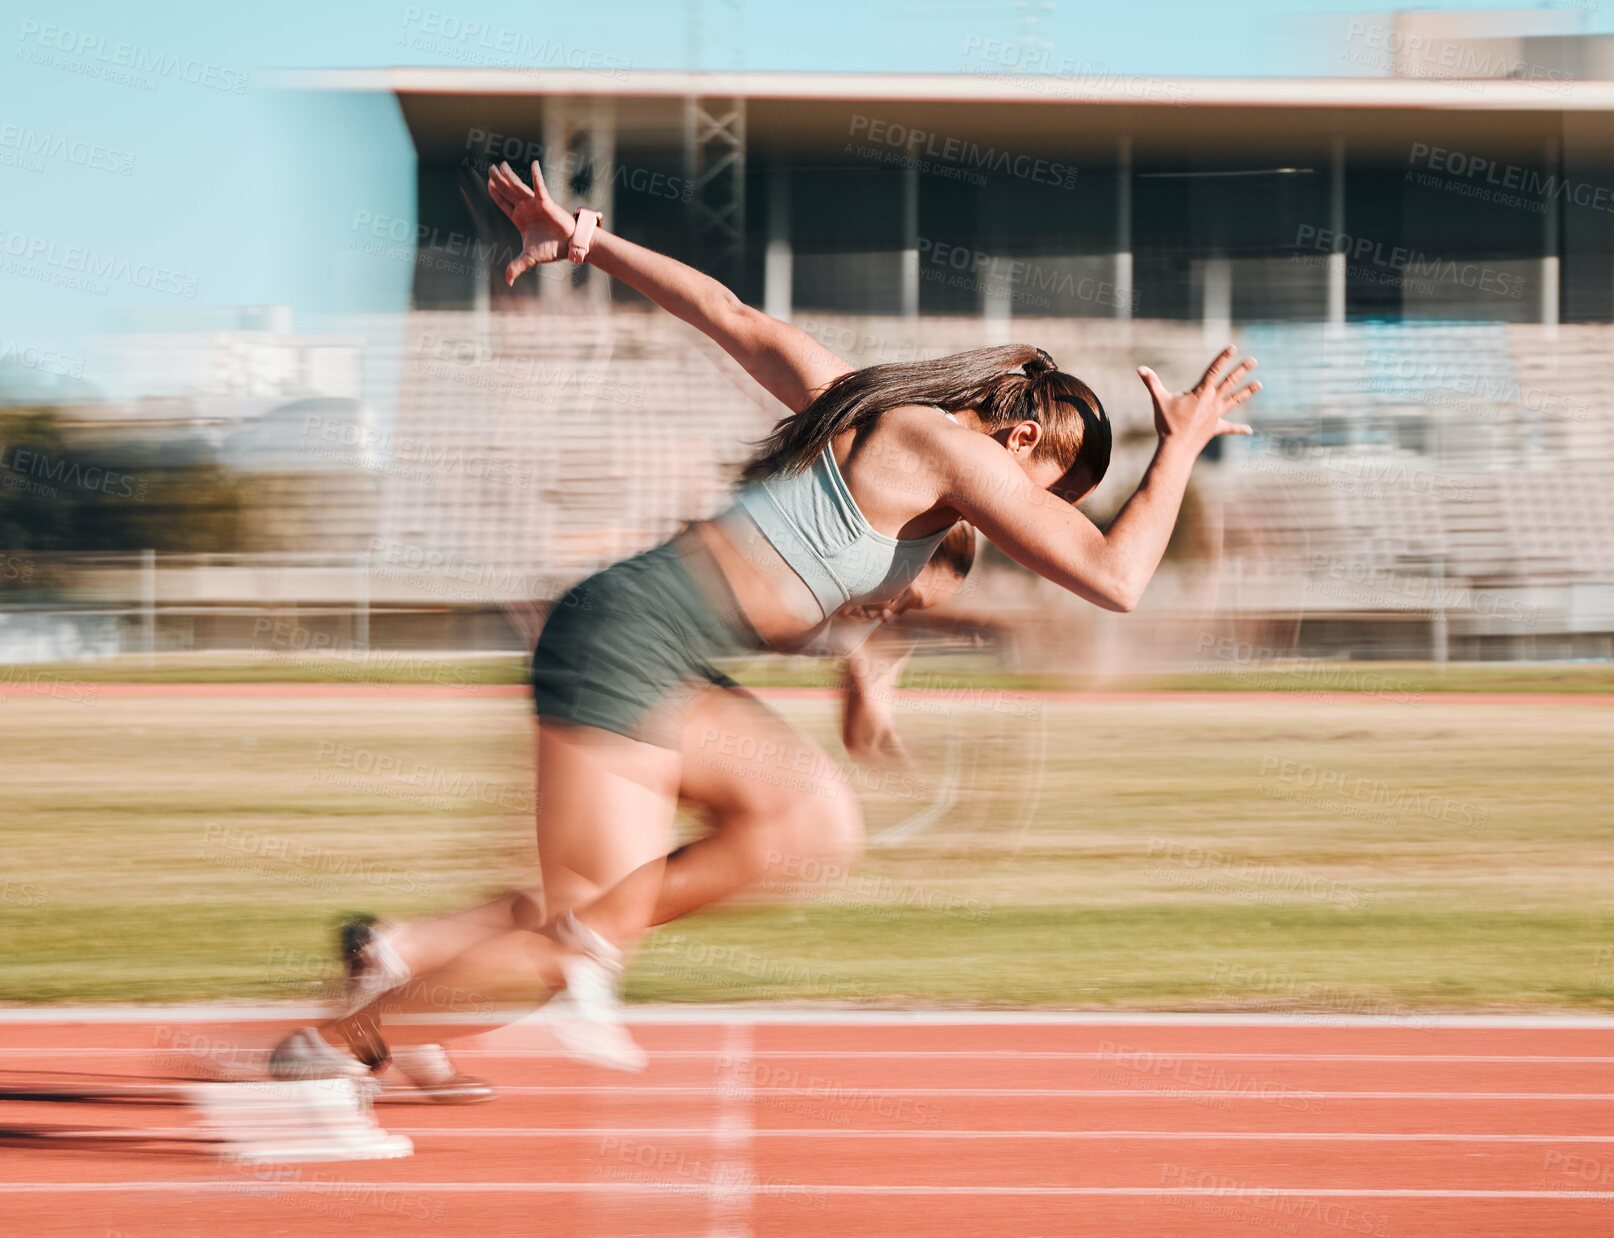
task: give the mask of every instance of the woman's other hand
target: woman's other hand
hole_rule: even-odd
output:
[[[1227,415],[1261,390],[1260,382],[1243,383],[1257,364],[1253,358],[1246,358],[1223,376],[1222,372],[1237,351],[1230,345],[1214,359],[1198,384],[1187,392],[1175,394],[1168,391],[1153,370],[1141,366],[1138,372],[1153,401],[1156,429],[1162,439],[1184,439],[1197,452],[1219,435],[1248,435],[1252,433],[1250,425],[1228,420]]]
[[[512,285],[521,274],[538,265],[555,261],[564,254],[575,225],[574,219],[551,198],[544,183],[539,163],[535,160],[531,166],[533,184],[530,188],[505,162],[489,168],[488,192],[520,232],[523,249],[504,269],[507,286]]]

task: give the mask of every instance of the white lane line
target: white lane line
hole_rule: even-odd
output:
[[[1404,1012],[1381,1015],[1343,1015],[1327,1012],[1188,1013],[1136,1011],[1012,1011],[820,1009],[788,1006],[775,1009],[651,1005],[628,1007],[625,1021],[631,1025],[723,1025],[736,1024],[810,1026],[1050,1026],[1243,1027],[1258,1026],[1424,1030],[1471,1029],[1614,1030],[1614,1016],[1561,1014],[1523,1015],[1477,1015]],[[0,1007],[0,1024],[47,1024],[290,1021],[321,1021],[330,1015],[326,1007],[298,1004],[223,1004]],[[512,1021],[507,1014],[422,1015],[410,1022],[503,1026]]]
[[[737,1075],[720,1090],[723,1097],[716,1129],[705,1137],[716,1142],[719,1150],[709,1171],[711,1182],[707,1196],[711,1212],[706,1238],[752,1238],[752,1198],[748,1192],[733,1189],[738,1185],[752,1184],[758,1180],[752,1165],[754,1126],[752,1115],[752,1092],[744,1077],[750,1072],[753,1029],[748,1025],[733,1025],[724,1030],[724,1050]],[[626,1163],[637,1164],[637,1158],[630,1153]]]
[[[1399,1091],[1317,1091],[1269,1085],[1243,1090],[1221,1090],[1186,1088],[1128,1089],[941,1088],[823,1085],[807,1085],[800,1087],[754,1087],[757,1096],[806,1096],[829,1100],[858,1100],[873,1097],[954,1097],[1032,1099],[1101,1099],[1106,1098],[1229,1099],[1273,1102],[1299,1100],[1366,1100],[1541,1101],[1614,1102],[1614,1093]],[[716,1096],[711,1086],[649,1085],[608,1085],[586,1086],[546,1085],[512,1085],[499,1088],[500,1095],[569,1096],[621,1095],[626,1096]]]
[[[1278,1083],[1262,1083],[1245,1088],[1214,1089],[1189,1087],[1131,1088],[889,1087],[876,1084],[848,1085],[826,1080],[818,1083],[809,1080],[798,1086],[751,1085],[753,1097],[807,1097],[829,1102],[844,1101],[859,1103],[870,1099],[900,1097],[1014,1099],[1019,1100],[1062,1099],[1151,1098],[1201,1100],[1220,1099],[1278,1103],[1301,1100],[1363,1100],[1595,1102],[1614,1102],[1614,1093],[1564,1092],[1421,1091],[1367,1091],[1302,1089]],[[684,1096],[720,1100],[724,1097],[720,1085],[588,1084],[584,1085],[502,1085],[497,1088],[500,1096],[618,1096],[629,1097]]]
[[[1614,1135],[1497,1134],[1447,1133],[1307,1132],[1096,1130],[1047,1130],[758,1128],[748,1133],[754,1138],[818,1138],[1125,1141],[1364,1142],[1497,1143],[1581,1143],[1614,1144]],[[388,1126],[390,1132],[425,1138],[701,1138],[720,1139],[725,1132],[711,1127],[523,1128],[416,1128]]]
[[[760,1184],[737,1184],[731,1189],[757,1196],[808,1194],[844,1196],[990,1196],[1110,1197],[1331,1198],[1510,1200],[1614,1200],[1614,1191],[1304,1188],[1219,1188],[884,1185],[855,1185],[800,1183]],[[319,1182],[288,1179],[274,1182],[276,1192],[325,1193],[346,1196],[361,1192],[459,1194],[664,1194],[706,1195],[710,1187],[686,1182],[413,1182],[408,1180]],[[139,1181],[112,1183],[59,1183],[25,1182],[0,1183],[0,1194],[241,1193],[243,1182],[209,1179],[190,1181]]]
[[[1614,1056],[1461,1054],[1331,1053],[1283,1052],[1204,1052],[1191,1049],[1163,1049],[1121,1046],[1108,1051],[931,1050],[843,1050],[785,1049],[751,1050],[749,1058],[772,1060],[915,1060],[1112,1061],[1142,1057],[1190,1060],[1332,1062],[1614,1065]],[[90,1056],[183,1055],[186,1050],[163,1047],[0,1047],[0,1056]],[[562,1049],[490,1048],[454,1046],[454,1057],[527,1059],[573,1061]],[[730,1055],[724,1049],[650,1050],[651,1060],[725,1061]],[[241,1046],[236,1052],[269,1054],[268,1046]]]
[[[1389,1143],[1614,1144],[1614,1135],[1331,1132],[1089,1130],[1055,1131],[1051,1130],[758,1128],[746,1131],[746,1138],[950,1139],[1027,1141],[1052,1140],[1139,1142],[1384,1142]],[[721,1142],[733,1136],[725,1127],[616,1127],[584,1128],[458,1127],[443,1128],[388,1126],[388,1132],[416,1138],[464,1139],[669,1138],[707,1139]],[[198,1138],[204,1133],[197,1127],[117,1127],[118,1136],[128,1138]]]

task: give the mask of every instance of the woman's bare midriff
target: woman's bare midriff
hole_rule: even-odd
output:
[[[826,623],[813,592],[739,506],[711,519],[691,524],[685,535],[699,538],[724,575],[741,609],[760,638],[772,648],[786,652],[804,646]],[[930,499],[937,488],[927,473],[925,457],[908,440],[877,446],[875,440],[892,436],[885,425],[877,425],[839,435],[834,444],[837,459],[861,512],[872,512],[875,528],[888,521],[893,525],[887,536],[922,537],[949,526],[958,514],[929,503],[920,511],[911,510],[915,497]],[[906,408],[886,414],[893,427],[899,418],[917,413],[929,433],[943,428],[938,409]]]
[[[717,517],[692,524],[682,536],[698,538],[718,566],[752,628],[770,648],[786,651],[803,646],[824,623],[814,594],[741,509],[735,508]]]

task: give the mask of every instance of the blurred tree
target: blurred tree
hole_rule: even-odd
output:
[[[226,552],[240,549],[243,536],[243,479],[194,445],[74,442],[57,411],[49,408],[26,408],[0,413],[0,549],[29,552],[102,551]]]

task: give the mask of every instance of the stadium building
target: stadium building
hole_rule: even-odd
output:
[[[368,496],[369,580],[341,572],[303,610],[379,641],[517,642],[531,631],[507,615],[601,563],[643,547],[724,502],[737,463],[780,411],[709,342],[594,271],[555,265],[508,291],[500,275],[516,237],[481,189],[489,162],[542,163],[561,202],[596,207],[619,233],[691,261],[861,365],[1021,338],[1041,345],[1098,389],[1123,433],[1118,465],[1093,504],[1100,519],[1134,481],[1149,448],[1149,414],[1135,366],[1187,381],[1228,337],[1262,359],[1266,389],[1253,414],[1263,438],[1231,445],[1200,477],[1172,562],[1127,637],[1161,661],[1196,660],[1213,631],[1226,647],[1266,654],[1492,657],[1607,656],[1614,652],[1614,476],[1607,407],[1614,314],[1614,80],[1603,79],[1606,40],[1467,37],[1390,19],[1349,23],[1336,50],[1377,77],[1154,80],[1028,59],[1022,46],[978,41],[961,73],[930,76],[641,72],[606,64],[575,69],[409,68],[293,74],[289,87],[394,94],[418,154],[418,214],[355,211],[347,246],[379,263],[413,263],[413,309],[400,320],[351,322],[345,336],[363,340],[364,404],[383,411],[351,467],[380,479]],[[968,624],[1009,633],[1039,662],[1107,663],[1112,622],[988,555],[981,584],[959,606]],[[282,417],[294,447],[324,460],[308,503],[331,505],[330,426]]]

